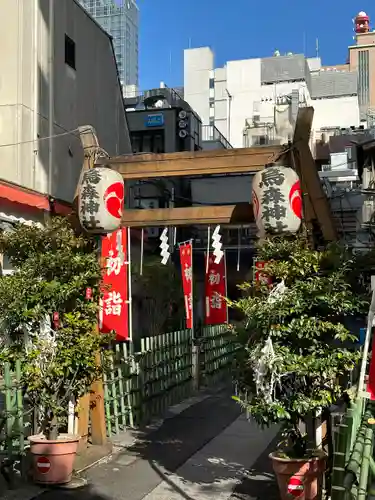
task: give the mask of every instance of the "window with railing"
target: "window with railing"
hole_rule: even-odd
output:
[[[215,125],[203,125],[202,128],[202,141],[217,141],[221,143],[226,149],[230,149],[233,147],[232,146],[222,133],[219,131]]]

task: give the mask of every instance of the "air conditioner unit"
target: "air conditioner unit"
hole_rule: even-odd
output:
[[[329,164],[326,164],[322,165],[322,170],[323,172],[330,171],[331,169],[331,165]]]
[[[366,190],[369,189],[374,189],[375,187],[375,180],[374,175],[372,170],[368,168],[364,168],[362,176],[362,189]]]
[[[374,221],[375,203],[373,198],[372,198],[365,200],[363,205],[362,208],[362,222],[363,224],[367,224]]]

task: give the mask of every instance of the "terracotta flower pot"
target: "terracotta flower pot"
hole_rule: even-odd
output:
[[[291,459],[278,457],[275,453],[271,453],[270,456],[273,464],[273,468],[277,479],[281,500],[290,500],[294,498],[301,500],[321,500],[322,494],[323,477],[326,467],[326,458],[325,456],[308,459]]]
[[[79,437],[74,435],[60,434],[57,440],[48,440],[42,435],[31,436],[28,438],[30,443],[30,451],[32,459],[33,475],[34,482],[41,484],[57,485],[69,483],[71,480],[73,469],[75,459],[79,442]]]

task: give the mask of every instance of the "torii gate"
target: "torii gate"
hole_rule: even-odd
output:
[[[153,179],[173,177],[208,176],[218,174],[254,173],[265,168],[266,165],[279,162],[295,169],[300,178],[303,198],[304,218],[310,239],[314,241],[316,234],[316,227],[320,228],[324,240],[328,242],[337,240],[337,234],[328,201],[322,187],[309,144],[314,111],[312,107],[299,108],[293,140],[290,144],[283,146],[278,145],[226,150],[218,150],[164,154],[151,154],[127,155],[111,158],[106,157],[100,147],[95,131],[90,127],[81,127],[81,140],[85,155],[81,176],[77,186],[73,207],[77,209],[78,193],[83,172],[95,166],[107,166],[120,172],[124,180]],[[236,205],[208,206],[157,209],[125,210],[122,223],[125,227],[143,228],[154,226],[179,226],[219,224],[243,224],[255,222],[249,192],[249,202]],[[81,435],[87,436],[89,404],[89,400],[94,403],[91,416],[93,444],[103,445],[106,441],[103,387],[101,381],[93,384],[91,396],[87,396],[81,402],[84,409],[80,423]]]
[[[316,227],[320,227],[324,240],[333,241],[337,239],[337,235],[328,201],[322,187],[309,144],[314,111],[312,107],[299,108],[293,140],[290,144],[283,146],[278,145],[236,149],[158,154],[147,154],[127,155],[110,158],[100,156],[100,148],[95,132],[88,134],[86,126],[81,138],[85,153],[85,160],[82,172],[90,167],[104,165],[114,169],[121,173],[124,180],[153,179],[172,177],[208,176],[218,174],[254,173],[263,169],[266,165],[279,162],[294,168],[300,177],[303,196],[304,217],[311,239]],[[208,206],[156,209],[126,210],[122,222],[125,227],[179,226],[219,224],[242,224],[255,222],[249,192],[249,202],[236,205]]]

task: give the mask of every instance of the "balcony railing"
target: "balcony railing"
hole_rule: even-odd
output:
[[[202,141],[215,141],[219,142],[227,149],[232,149],[233,147],[220,131],[213,125],[203,125],[202,128]]]

